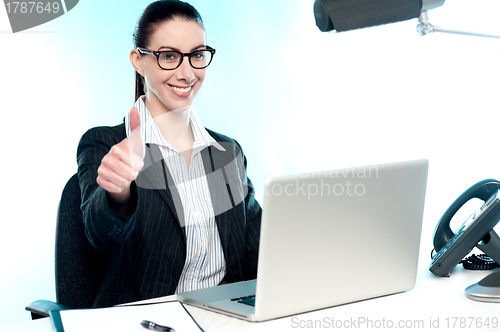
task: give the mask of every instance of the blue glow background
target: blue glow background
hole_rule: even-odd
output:
[[[485,178],[500,178],[498,136],[500,40],[441,34],[420,37],[415,30],[417,20],[338,34],[322,33],[316,28],[312,8],[314,0],[257,0],[251,1],[191,0],[205,20],[209,44],[218,50],[196,103],[200,117],[205,126],[235,138],[242,144],[249,162],[249,175],[262,202],[264,181],[269,176],[421,158],[430,159],[430,169],[421,250],[422,264],[428,264],[433,229],[445,209],[460,193],[474,183]],[[30,320],[24,306],[36,299],[55,299],[53,262],[56,212],[62,186],[76,170],[76,147],[81,136],[88,128],[100,125],[114,125],[122,121],[134,101],[134,72],[129,60],[134,24],[149,1],[134,2],[81,0],[75,8],[56,20],[21,33],[12,34],[6,12],[0,8],[1,118],[2,183],[0,249],[1,280],[0,326]],[[500,34],[500,4],[495,0],[451,0],[429,13],[429,22],[443,27]]]

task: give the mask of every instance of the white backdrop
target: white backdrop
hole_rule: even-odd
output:
[[[250,176],[261,200],[264,181],[268,176],[423,158],[430,160],[430,169],[421,250],[425,265],[432,246],[432,232],[443,211],[460,193],[483,178],[500,178],[500,161],[497,137],[499,102],[500,40],[441,34],[420,37],[415,30],[417,20],[337,34],[321,33],[315,25],[311,0],[257,0],[250,2],[218,0],[192,0],[205,20],[209,45],[218,50],[196,104],[201,120],[206,127],[233,137],[241,143],[248,158]],[[36,299],[55,299],[53,262],[56,209],[63,185],[76,170],[76,146],[81,135],[91,126],[119,124],[134,102],[134,73],[128,59],[135,22],[149,1],[140,0],[126,5],[121,1],[81,0],[73,10],[51,22],[14,35],[11,31],[6,12],[0,8],[1,112],[1,164],[2,183],[0,249],[0,325],[30,320],[25,305]],[[444,6],[429,12],[429,22],[443,27],[500,34],[500,3],[496,0],[448,0]]]

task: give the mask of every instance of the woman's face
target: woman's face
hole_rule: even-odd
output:
[[[131,59],[134,66],[145,79],[146,91],[146,104],[153,117],[170,111],[187,109],[192,103],[200,88],[205,77],[206,69],[195,69],[190,65],[188,57],[184,57],[183,61],[179,67],[173,70],[164,70],[159,67],[155,56],[147,54],[139,55],[139,51],[135,50],[136,56],[132,55]],[[147,48],[151,50],[172,50],[184,53],[189,53],[206,46],[206,38],[204,28],[196,22],[191,20],[175,19],[163,23],[157,27],[151,36],[150,43]]]

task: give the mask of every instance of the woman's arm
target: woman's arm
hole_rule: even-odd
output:
[[[98,170],[102,165],[103,158],[109,154],[112,148],[124,140],[126,136],[124,124],[114,127],[105,127],[93,128],[83,135],[79,143],[77,155],[79,181],[82,193],[82,211],[86,234],[92,245],[100,252],[105,252],[114,248],[126,240],[133,230],[135,223],[135,206],[137,206],[137,197],[135,185],[131,182],[128,186],[130,195],[128,199],[127,210],[128,214],[120,215],[116,202],[103,187],[98,184]]]

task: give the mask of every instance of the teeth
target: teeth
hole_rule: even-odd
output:
[[[185,93],[190,91],[192,87],[191,86],[186,88],[182,88],[173,86],[171,86],[174,90],[181,93]]]

